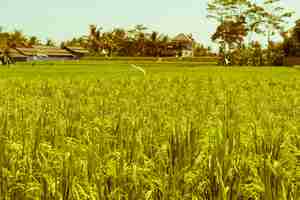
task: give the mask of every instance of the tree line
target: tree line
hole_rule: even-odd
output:
[[[170,37],[166,34],[159,33],[158,31],[148,31],[148,28],[141,24],[140,24],[131,29],[127,30],[122,28],[115,28],[111,31],[103,31],[103,27],[98,27],[95,25],[89,25],[89,32],[88,36],[84,36],[77,38],[73,38],[72,40],[66,41],[61,44],[63,46],[80,46],[89,49],[92,55],[101,55],[105,54],[109,56],[142,56],[149,57],[147,56],[156,57],[173,56],[175,50],[180,50],[182,47],[178,44],[174,43]],[[199,56],[205,56],[211,54],[211,47],[206,47],[202,44],[196,42],[193,38],[191,34],[187,35],[193,42],[195,54]]]
[[[10,32],[4,31],[2,27],[0,27],[0,48],[4,49],[6,48],[25,47],[30,47],[34,45],[40,45],[55,46],[55,42],[52,40],[48,38],[46,41],[47,42],[41,42],[41,40],[36,36],[27,36],[20,30],[16,30],[12,32]]]
[[[295,28],[293,36],[288,36],[287,31],[288,25],[294,13],[281,6],[281,0],[209,0],[207,6],[208,13],[207,18],[217,22],[217,26],[215,31],[211,36],[211,40],[219,45],[219,50],[220,64],[225,65],[282,65],[284,56],[297,54],[297,48],[296,41],[300,42],[300,29]],[[178,52],[183,48],[180,44],[172,42],[172,39],[167,34],[163,34],[156,31],[150,31],[143,25],[137,25],[133,28],[128,30],[121,28],[115,28],[111,31],[104,31],[104,29],[95,25],[88,26],[88,34],[84,36],[74,38],[62,42],[59,46],[78,46],[83,47],[89,50],[92,56],[104,55],[109,56],[149,56],[153,57],[174,56],[174,50]],[[19,46],[24,47],[29,47],[35,45],[44,45],[53,46],[56,44],[50,39],[43,43],[36,36],[26,37],[21,31],[5,32],[0,28],[0,47],[5,52],[12,48]],[[193,42],[193,50],[195,56],[206,56],[213,55],[210,47],[198,43],[193,39],[192,35],[187,35]],[[283,42],[274,42],[277,35],[283,38]],[[267,41],[265,47],[257,38],[263,39]],[[299,19],[296,27],[300,26]]]
[[[288,55],[288,52],[291,46],[286,45],[291,43],[291,37],[287,36],[287,31],[288,25],[294,13],[281,6],[281,0],[263,0],[259,1],[253,0],[210,0],[207,7],[208,13],[208,18],[213,20],[218,23],[215,33],[211,37],[212,41],[216,42],[219,46],[219,54],[221,57],[221,64],[234,65],[283,65],[283,57]],[[283,42],[274,42],[274,36],[281,37],[283,38]],[[258,37],[261,40],[265,39],[267,42],[266,46],[257,40]]]
[[[88,34],[83,36],[77,37],[64,41],[59,44],[56,44],[50,39],[43,43],[38,37],[34,36],[26,37],[23,32],[18,30],[11,32],[5,32],[0,28],[0,48],[9,50],[10,48],[23,47],[31,47],[35,45],[60,46],[62,47],[67,46],[77,46],[85,48],[89,50],[91,56],[98,56],[102,55],[113,56],[148,56],[155,57],[174,56],[174,50],[182,50],[180,44],[174,43],[169,35],[160,33],[157,31],[149,31],[148,28],[143,25],[137,25],[133,28],[128,30],[121,28],[115,28],[111,31],[104,31],[102,27],[97,27],[97,25],[89,25]],[[202,44],[196,42],[193,38],[191,34],[186,34],[193,42],[194,56],[205,56],[212,55],[210,47],[207,47]]]

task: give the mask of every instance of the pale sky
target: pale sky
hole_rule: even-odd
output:
[[[95,24],[104,27],[104,30],[110,30],[115,27],[128,28],[132,27],[137,24],[143,24],[151,30],[154,30],[174,36],[177,32],[191,33],[198,41],[206,44],[210,44],[210,36],[215,29],[214,23],[206,18],[207,13],[206,10],[207,0],[126,0],[56,0],[1,0],[0,9],[0,25],[7,31],[11,31],[15,29],[21,30],[27,35],[36,35],[43,40],[48,37],[56,41],[59,41],[87,34],[89,24]],[[281,0],[286,7],[296,11],[295,19],[300,18],[300,0]]]

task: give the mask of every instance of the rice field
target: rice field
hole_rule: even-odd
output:
[[[94,200],[98,199],[117,200],[172,200],[300,200],[300,71],[292,68],[233,68],[179,64],[142,63],[138,65],[146,71],[146,76],[126,63],[74,64],[21,65],[0,68],[0,199],[41,200]]]

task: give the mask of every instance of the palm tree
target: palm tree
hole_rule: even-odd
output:
[[[107,33],[103,33],[102,36],[102,40],[104,49],[107,49],[108,51],[108,55],[111,56],[112,56],[114,49],[116,49],[116,43],[114,41],[114,36],[113,32],[105,32]]]
[[[98,54],[101,48],[102,50],[103,46],[101,39],[101,32],[102,28],[97,28],[97,26],[95,25],[90,25],[89,29],[90,31],[88,38],[88,45],[91,50],[95,53]]]
[[[160,56],[164,55],[168,55],[168,52],[167,51],[170,39],[168,35],[163,35],[160,37],[160,41],[159,44],[160,42],[160,47],[159,54]]]
[[[158,52],[159,40],[159,33],[155,31],[153,31],[150,36],[150,42],[151,56],[157,56]]]
[[[137,24],[133,29],[128,31],[129,35],[129,39],[134,43],[134,54],[137,55],[144,55],[145,49],[146,36],[145,35],[145,31],[148,28],[141,24]]]
[[[116,51],[118,55],[123,55],[126,50],[127,34],[125,30],[121,28],[116,28],[112,31],[113,37],[113,42],[115,47],[115,51]]]

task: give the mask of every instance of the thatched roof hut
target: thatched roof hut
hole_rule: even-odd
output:
[[[90,52],[86,49],[82,47],[74,46],[64,46],[63,49],[67,50],[67,51],[76,56],[79,57],[87,56],[89,53]]]
[[[31,47],[18,47],[14,49],[22,55],[29,57],[29,60],[68,60],[73,59],[76,57],[69,52],[67,50],[56,47],[39,45],[34,45]]]
[[[31,46],[39,53],[37,54],[46,55],[49,57],[66,58],[72,58],[74,57],[71,53],[64,49],[62,49],[58,47],[47,46],[39,45],[33,45],[35,46]]]

